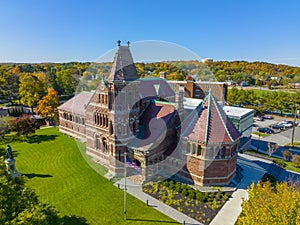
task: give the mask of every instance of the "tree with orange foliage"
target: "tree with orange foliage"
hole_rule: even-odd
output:
[[[52,122],[56,122],[58,118],[58,112],[57,108],[59,104],[58,99],[58,93],[52,88],[48,88],[48,92],[47,95],[42,98],[43,99],[39,101],[37,106],[36,109],[36,113],[41,116],[46,118],[47,119]]]

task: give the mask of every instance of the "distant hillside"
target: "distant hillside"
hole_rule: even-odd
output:
[[[255,84],[258,80],[267,81],[274,80],[279,84],[284,85],[290,82],[299,82],[300,76],[300,67],[297,67],[279,64],[280,65],[263,62],[232,61],[220,61],[204,63],[197,61],[176,61],[174,62],[169,62],[171,63],[181,69],[182,69],[190,75],[194,75],[197,79],[202,80],[209,80],[224,81],[231,80],[235,81],[244,80],[249,84]]]
[[[245,81],[249,84],[257,85],[266,84],[289,86],[290,83],[300,82],[300,67],[294,67],[286,65],[278,65],[262,62],[257,62],[235,61],[231,62],[225,61],[221,61],[204,63],[197,61],[172,61],[170,62],[144,63],[136,63],[137,71],[140,77],[158,77],[161,71],[166,72],[166,76],[168,80],[183,80],[190,79],[206,81],[225,81],[232,80],[236,82]],[[43,90],[39,91],[39,95],[43,96],[47,92],[47,88],[51,87],[55,89],[60,96],[72,96],[76,91],[89,90],[95,90],[100,81],[108,76],[111,66],[111,62],[95,63],[87,62],[83,63],[79,62],[69,62],[67,63],[36,63],[32,64],[20,63],[4,63],[0,64],[0,100],[5,99],[8,101],[12,101],[20,99],[19,87],[24,87],[27,77],[37,80],[42,84]]]

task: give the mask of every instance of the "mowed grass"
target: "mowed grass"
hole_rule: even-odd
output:
[[[36,135],[27,142],[19,142],[17,141],[10,143],[16,158],[16,166],[17,170],[29,178],[26,182],[28,186],[35,190],[41,201],[49,203],[55,206],[63,215],[74,215],[84,217],[89,224],[166,224],[175,223],[173,220],[131,196],[127,193],[127,216],[128,220],[124,221],[123,210],[123,191],[114,186],[111,182],[99,174],[106,172],[106,169],[98,165],[92,165],[95,169],[90,166],[91,162],[87,163],[88,158],[84,159],[79,149],[83,147],[82,143],[78,145],[76,141],[58,132],[57,128],[49,128],[36,131]]]

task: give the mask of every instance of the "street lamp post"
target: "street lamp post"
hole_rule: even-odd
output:
[[[293,126],[292,132],[292,136],[291,143],[292,147],[294,147],[294,136],[296,123],[297,111],[298,104],[296,104],[295,107],[295,112]]]

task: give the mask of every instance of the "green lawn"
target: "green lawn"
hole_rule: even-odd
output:
[[[261,137],[266,137],[270,135],[265,133],[259,132],[253,132],[253,134],[254,134]]]
[[[42,202],[46,202],[55,206],[62,214],[69,215],[75,214],[75,215],[86,218],[89,224],[166,224],[175,223],[173,220],[164,215],[128,194],[127,215],[129,220],[123,220],[123,191],[114,186],[111,182],[99,174],[104,174],[106,169],[90,160],[84,153],[84,145],[58,132],[57,128],[41,129],[26,142],[15,141],[10,143],[16,159],[16,168],[23,174],[27,174],[27,185],[34,189]]]

